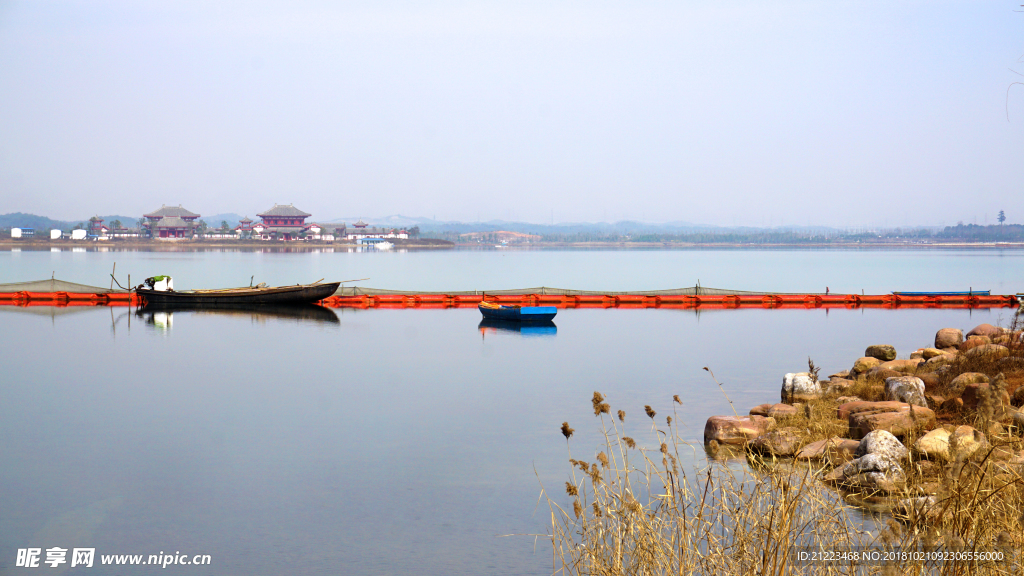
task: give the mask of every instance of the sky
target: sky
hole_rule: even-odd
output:
[[[375,2],[89,1],[0,1],[0,213],[27,212],[68,220],[99,214],[140,215],[167,203],[207,215],[230,212],[252,216],[277,203],[290,203],[320,219],[398,214],[459,221],[591,222],[624,220],[755,226],[826,225],[840,227],[993,224],[1000,209],[1011,223],[1024,222],[1024,84],[1024,11],[1014,2],[677,2],[659,1]]]

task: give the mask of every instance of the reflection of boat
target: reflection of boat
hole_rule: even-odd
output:
[[[553,307],[528,307],[512,305],[501,305],[488,302],[482,302],[477,306],[485,319],[510,321],[519,322],[549,322],[553,319],[557,312],[557,308]]]
[[[373,243],[373,247],[379,250],[388,250],[394,247],[393,243],[386,241],[381,242]]]
[[[333,295],[339,287],[339,282],[322,284],[318,283],[303,285],[276,287],[250,287],[213,290],[164,291],[140,287],[136,292],[146,307],[155,306],[221,307],[228,305],[284,305],[311,304]]]
[[[311,304],[301,304],[299,305],[221,305],[216,307],[202,306],[170,306],[164,305],[148,306],[137,311],[137,315],[145,319],[146,323],[155,325],[162,328],[170,328],[173,313],[191,313],[211,315],[243,317],[262,320],[267,318],[286,319],[324,323],[338,324],[339,320],[335,312],[329,308]]]
[[[480,323],[478,327],[482,334],[491,333],[518,333],[524,336],[553,336],[557,335],[557,326],[550,320],[545,321],[524,323],[515,321],[497,320],[484,318]]]

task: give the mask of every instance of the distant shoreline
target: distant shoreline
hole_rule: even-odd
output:
[[[604,249],[772,249],[790,248],[801,249],[934,249],[1024,249],[1024,242],[953,242],[931,243],[889,242],[777,243],[729,243],[649,242],[541,242],[500,246],[490,243],[464,242],[456,243],[439,239],[422,238],[414,240],[390,239],[396,249],[448,249],[459,248],[523,250],[553,248]],[[366,246],[343,242],[329,242],[234,240],[197,241],[109,240],[104,241],[32,239],[0,239],[0,249],[19,247],[38,250],[50,248],[71,248],[80,247],[90,249],[101,247],[117,249],[135,249],[157,251],[192,251],[210,249],[232,249],[245,250],[282,249],[297,252],[329,248],[347,250]]]
[[[101,247],[120,249],[140,249],[156,251],[186,251],[230,248],[242,250],[256,250],[270,248],[282,248],[296,251],[327,248],[342,249],[353,249],[367,246],[343,242],[270,241],[252,240],[226,240],[198,241],[190,240],[174,241],[113,239],[101,241],[60,239],[62,240],[36,239],[30,240],[0,239],[0,248],[15,247],[23,247],[32,249],[61,248],[72,248],[79,247],[91,249]],[[455,246],[453,242],[437,239],[406,240],[400,239],[388,239],[397,249],[449,249]]]

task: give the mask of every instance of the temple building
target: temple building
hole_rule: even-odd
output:
[[[406,230],[371,227],[360,219],[355,223],[351,229],[345,229],[342,236],[350,240],[357,240],[365,238],[389,238],[408,239],[408,233]]]
[[[292,205],[275,205],[270,209],[256,215],[261,218],[263,222],[253,226],[253,231],[265,240],[298,240],[306,228],[305,219],[312,215],[297,209]]]
[[[159,209],[143,216],[147,221],[143,225],[145,235],[151,238],[191,238],[194,234],[196,226],[195,220],[201,216],[181,207],[168,207],[164,205]]]
[[[253,221],[246,216],[239,221],[239,225],[235,227],[234,232],[240,238],[251,238],[254,232]]]

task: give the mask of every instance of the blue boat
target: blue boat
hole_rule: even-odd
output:
[[[977,291],[966,291],[936,292],[893,292],[894,295],[903,296],[990,296],[990,290],[979,290]]]
[[[510,305],[500,305],[487,302],[482,302],[477,306],[485,319],[510,321],[515,322],[550,322],[555,316],[557,312],[557,307],[529,307]]]

